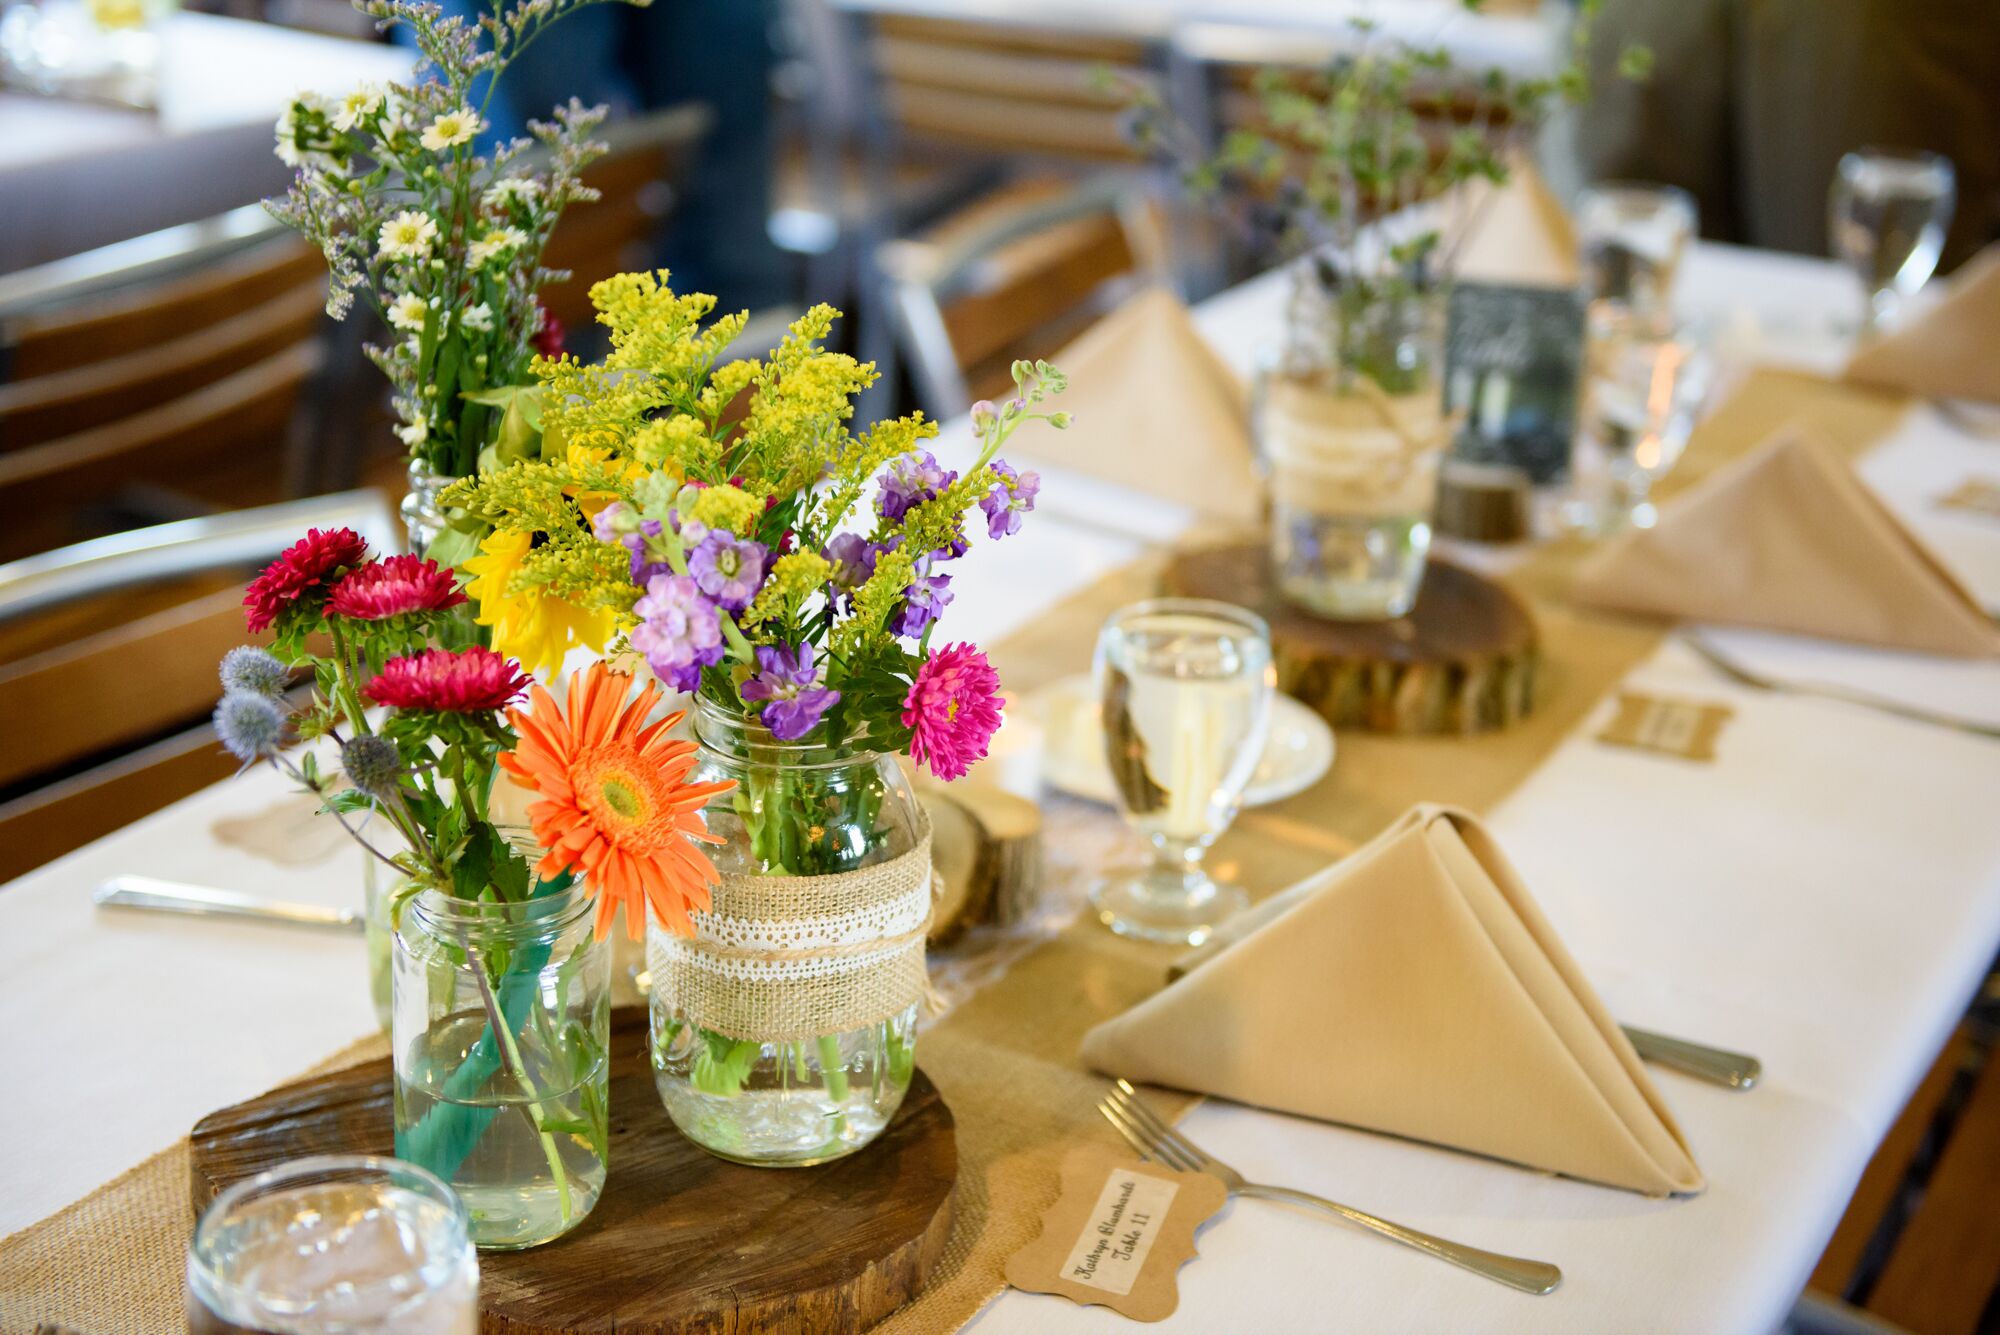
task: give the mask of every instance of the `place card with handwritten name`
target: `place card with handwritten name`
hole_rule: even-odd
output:
[[[1634,692],[1619,692],[1614,717],[1597,736],[1598,742],[1649,751],[1698,762],[1715,761],[1717,738],[1734,711],[1727,705],[1653,696]]]
[[[1103,1305],[1139,1321],[1159,1321],[1172,1314],[1178,1305],[1177,1270],[1195,1253],[1194,1234],[1227,1202],[1227,1188],[1208,1174],[1179,1172],[1140,1161],[1107,1145],[1073,1148],[1064,1160],[1059,1198],[1044,1213],[1040,1237],[1008,1258],[1004,1272],[1011,1285],[1029,1291],[1055,1294],[1082,1304]]]

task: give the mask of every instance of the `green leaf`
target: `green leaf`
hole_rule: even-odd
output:
[[[700,1033],[702,1044],[696,1051],[692,1065],[691,1083],[698,1091],[717,1097],[734,1097],[740,1093],[761,1052],[761,1045],[755,1042],[734,1040],[703,1029]]]
[[[326,795],[320,808],[320,812],[346,814],[371,809],[374,800],[366,794],[357,789],[348,788],[335,791]]]

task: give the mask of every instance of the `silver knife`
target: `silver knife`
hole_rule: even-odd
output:
[[[94,891],[94,903],[99,907],[137,909],[201,916],[227,917],[352,932],[364,931],[363,915],[355,910],[275,901],[213,888],[166,881],[135,875],[119,875],[108,880]]]
[[[1761,1075],[1761,1062],[1753,1056],[1712,1047],[1626,1025],[1621,1027],[1636,1052],[1642,1059],[1709,1082],[1740,1090],[1753,1088]]]

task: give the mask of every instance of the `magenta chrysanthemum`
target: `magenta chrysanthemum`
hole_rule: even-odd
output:
[[[371,702],[391,708],[442,713],[473,713],[499,710],[521,699],[530,683],[517,662],[478,645],[458,652],[435,648],[389,661],[363,692]]]
[[[404,614],[442,610],[467,601],[452,574],[433,561],[413,554],[390,557],[355,569],[334,586],[326,607],[330,613],[362,620],[380,620]]]
[[[909,754],[943,780],[962,777],[972,765],[986,757],[989,740],[1002,723],[998,675],[983,654],[972,645],[959,643],[937,650],[922,664],[905,699],[901,722],[914,730]]]
[[[249,632],[261,633],[284,611],[309,593],[319,590],[331,577],[346,568],[359,565],[366,553],[366,541],[351,529],[341,528],[328,531],[314,529],[287,549],[247,587],[244,602]]]

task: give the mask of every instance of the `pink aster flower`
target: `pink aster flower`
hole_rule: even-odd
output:
[[[985,758],[990,738],[1002,723],[998,675],[980,650],[963,642],[936,650],[920,667],[905,700],[901,721],[914,729],[910,753],[915,760],[928,766],[936,776],[949,781],[963,776],[973,764]]]
[[[441,713],[479,713],[499,710],[521,699],[530,683],[517,662],[480,645],[460,651],[433,649],[389,660],[363,691],[370,701],[390,708]]]
[[[314,529],[279,555],[247,588],[244,600],[248,630],[254,634],[267,629],[280,614],[309,595],[320,591],[341,570],[359,565],[366,553],[366,540],[347,527],[328,531]]]
[[[435,562],[416,555],[398,555],[362,566],[348,574],[334,587],[326,606],[330,613],[362,620],[380,620],[404,614],[442,610],[467,601],[452,575]]]

